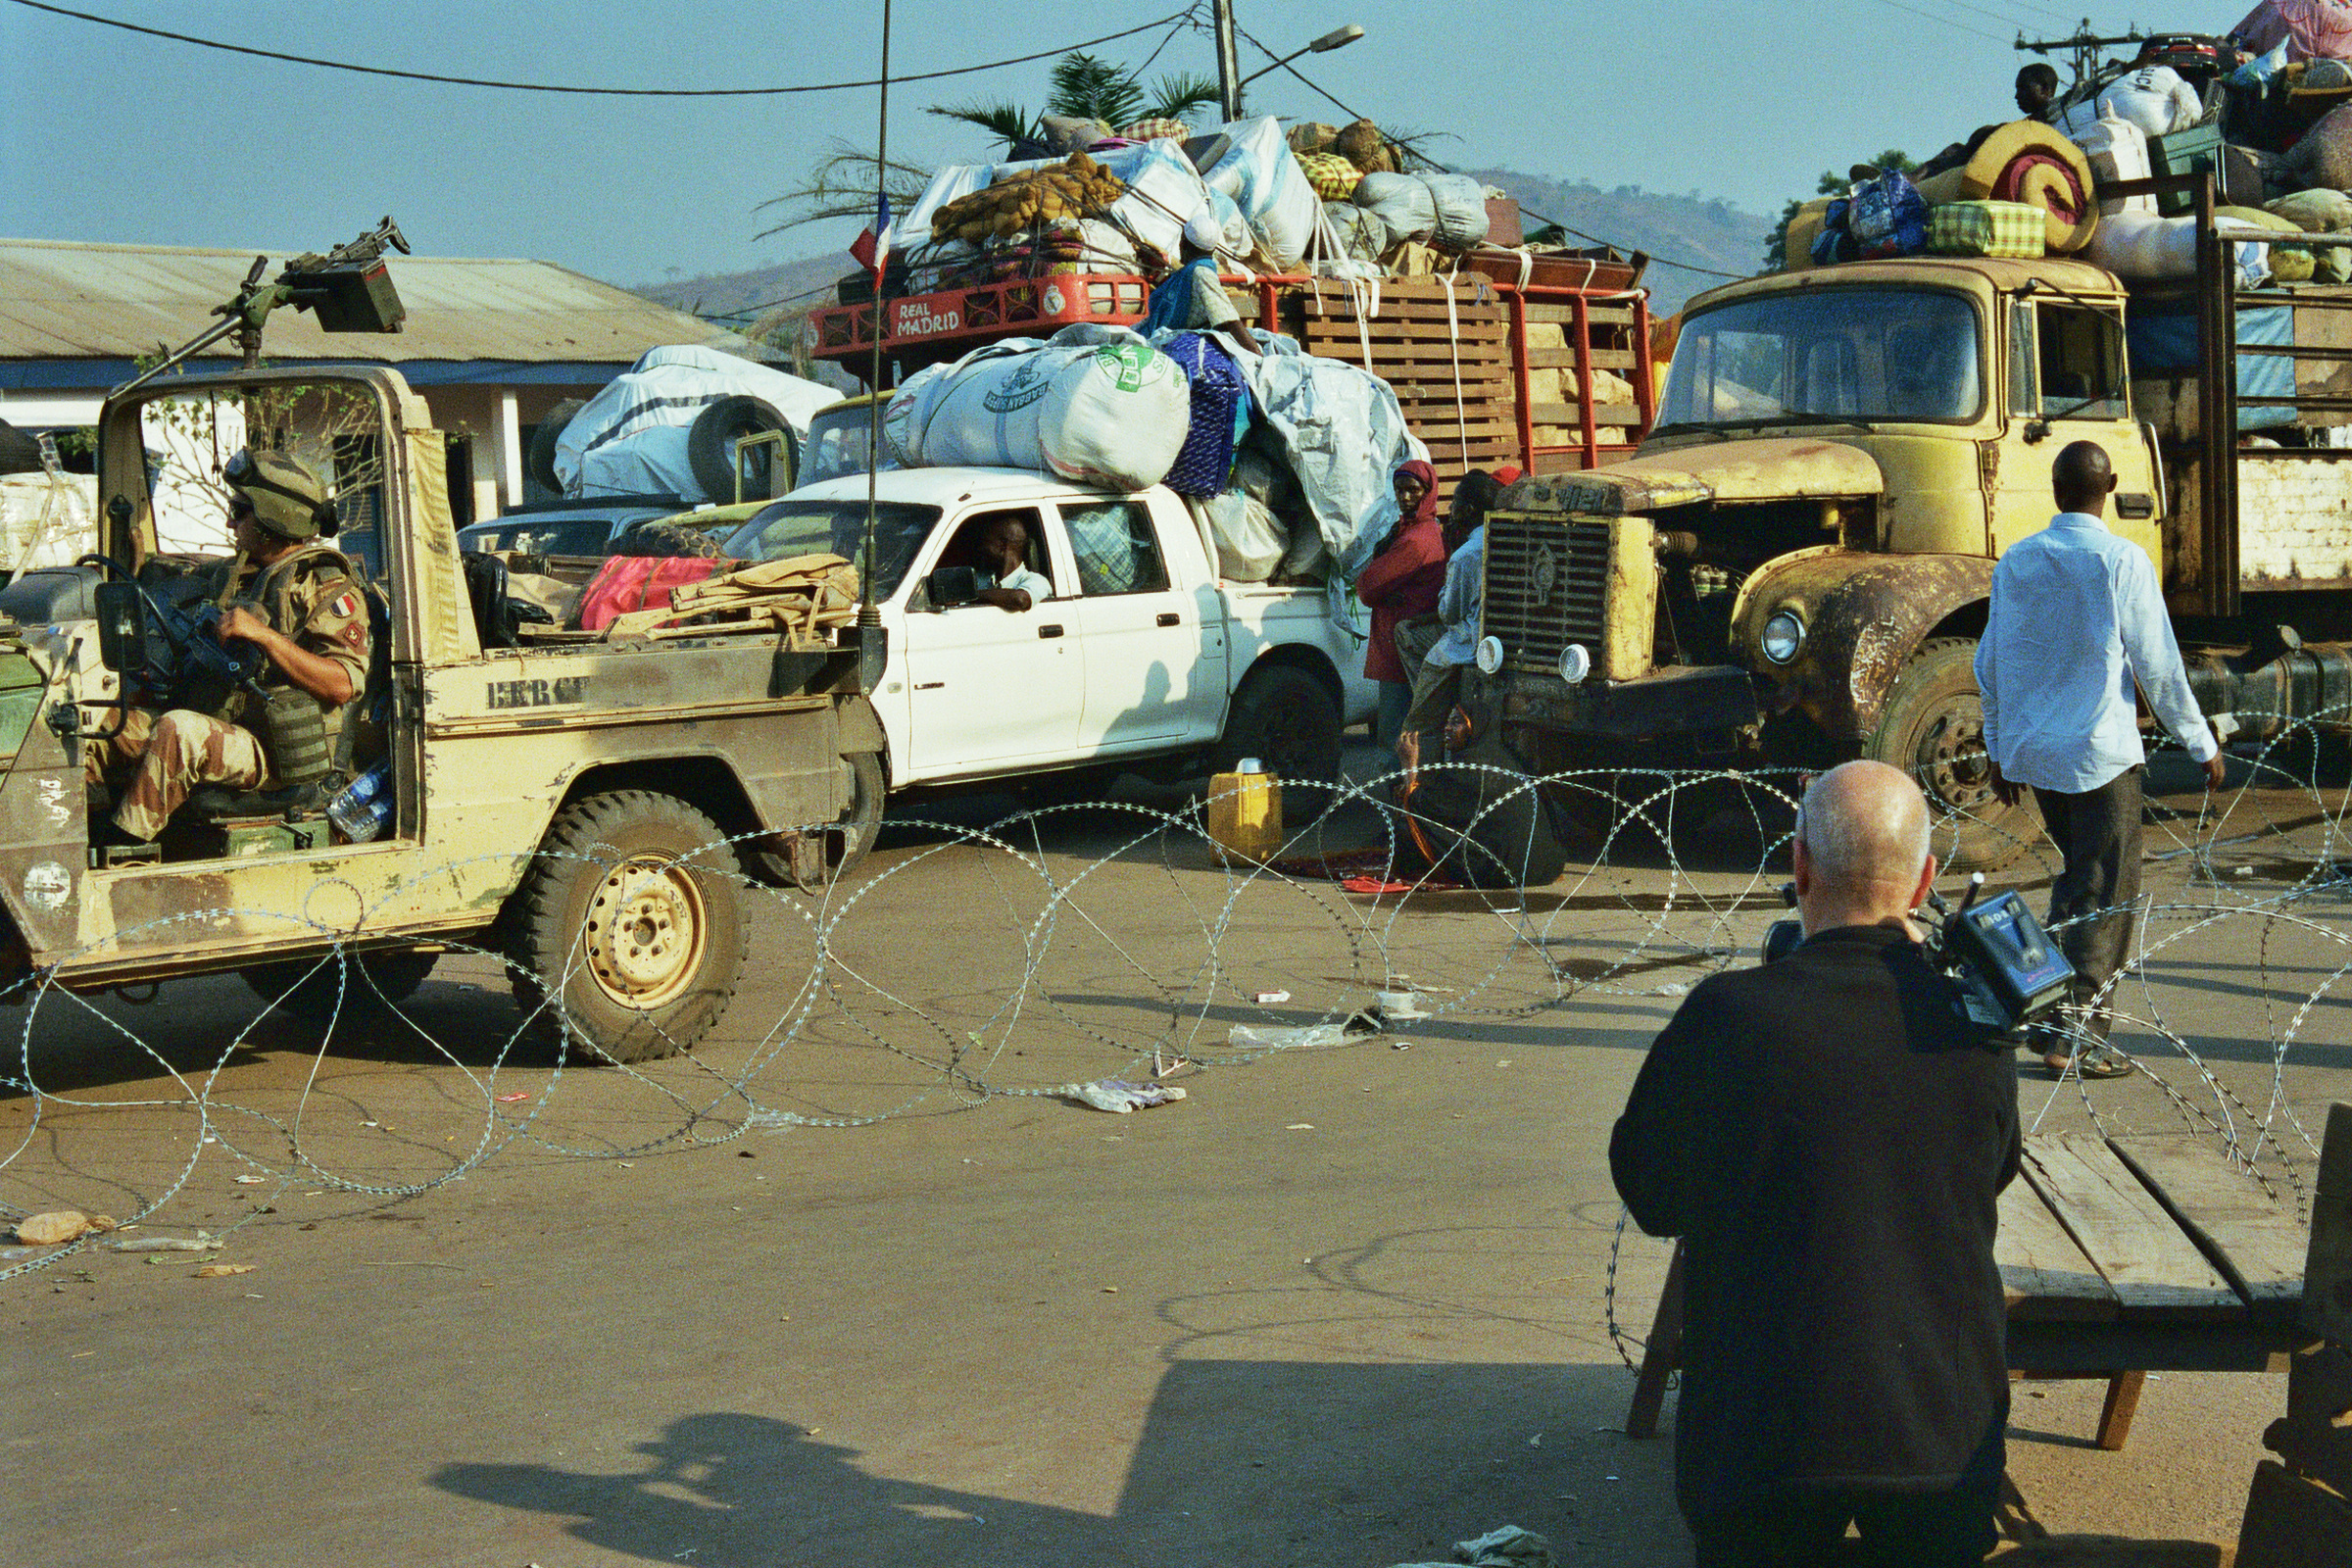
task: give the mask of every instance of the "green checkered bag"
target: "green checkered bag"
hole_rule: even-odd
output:
[[[2029,204],[1993,201],[1970,201],[1931,207],[1926,247],[1930,254],[2015,259],[2035,259],[2044,256],[2048,218],[2041,208]]]

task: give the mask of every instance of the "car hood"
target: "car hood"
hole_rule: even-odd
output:
[[[1765,438],[1685,447],[1583,472],[1519,479],[1499,502],[1505,509],[1532,506],[1596,515],[1637,515],[1704,503],[1733,504],[1790,499],[1833,499],[1882,494],[1886,480],[1876,460],[1855,446],[1813,438]]]

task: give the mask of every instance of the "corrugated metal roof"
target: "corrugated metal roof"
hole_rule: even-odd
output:
[[[264,352],[272,361],[311,359],[628,363],[656,345],[695,344],[760,357],[760,351],[734,333],[547,262],[393,256],[388,264],[409,317],[400,334],[323,334],[311,315],[287,309],[272,314]],[[135,246],[0,238],[0,359],[130,359],[187,340],[210,324],[212,308],[233,298],[257,251]],[[270,276],[296,251],[270,250]]]

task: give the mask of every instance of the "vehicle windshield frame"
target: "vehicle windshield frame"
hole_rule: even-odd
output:
[[[1740,296],[1697,312],[1684,321],[1660,403],[1655,434],[1766,427],[1778,423],[1814,426],[1841,421],[1862,428],[1886,424],[1974,425],[1984,417],[1991,401],[1991,358],[1986,315],[1982,301],[1965,289],[1918,281],[1873,280],[1807,288],[1776,290]],[[1818,409],[1782,407],[1771,413],[1707,418],[1683,412],[1696,395],[1685,378],[1699,375],[1695,358],[1686,351],[1708,337],[1707,325],[1733,314],[1835,310],[1840,319],[1852,319],[1859,309],[1878,310],[1886,300],[1933,298],[1940,308],[1956,303],[1967,310],[1974,354],[1974,399],[1966,414],[1900,413],[1883,409]],[[1883,377],[1886,329],[1877,333]],[[1794,334],[1783,329],[1784,342]],[[1881,296],[1870,302],[1858,296]],[[1851,345],[1852,337],[1836,339]]]
[[[861,542],[867,504],[863,496],[829,499],[795,494],[774,501],[751,516],[726,538],[721,553],[748,564],[830,551],[860,566]],[[877,572],[871,595],[877,602],[890,600],[903,588],[925,543],[934,535],[948,510],[936,503],[886,500],[875,503]],[[797,550],[760,551],[760,535],[778,520],[793,515],[824,515],[836,525],[827,529],[827,543]],[[846,538],[837,527],[845,521],[853,526]]]

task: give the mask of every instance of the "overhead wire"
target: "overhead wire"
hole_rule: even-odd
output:
[[[1997,43],[2007,44],[2012,41],[1976,26],[1955,21],[1950,18],[1904,3],[1900,0],[1876,0],[1876,3]]]
[[[732,88],[631,88],[518,81],[433,74],[304,56],[158,28],[35,0],[10,0],[15,4],[39,12],[183,44],[301,66],[415,81],[513,91],[644,98],[720,98],[776,96],[872,88],[884,85],[877,79]],[[1191,18],[1193,7],[1136,26],[1088,39],[982,64],[894,76],[896,82],[942,79],[1051,58],[1147,32]]]

